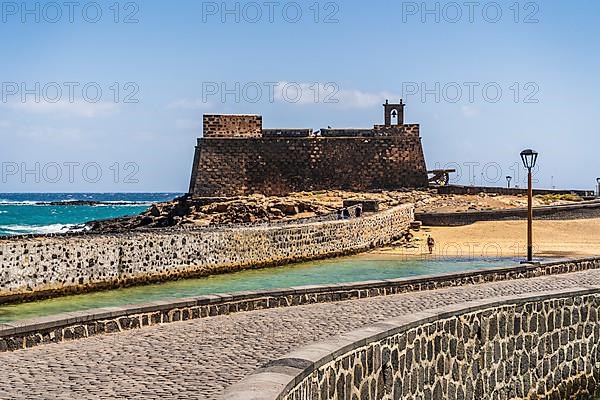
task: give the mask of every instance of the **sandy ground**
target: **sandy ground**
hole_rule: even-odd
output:
[[[434,238],[436,243],[433,257],[524,257],[526,253],[526,221],[493,221],[489,222],[478,222],[470,225],[457,227],[424,227],[418,232],[414,232],[416,240],[412,242],[413,248],[395,247],[390,247],[370,252],[368,256],[406,256],[407,258],[429,256],[426,244],[426,239],[429,234]],[[600,256],[600,219],[583,219],[558,221],[551,220],[534,221],[534,257],[577,257]]]

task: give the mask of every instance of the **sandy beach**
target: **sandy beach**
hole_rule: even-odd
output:
[[[414,232],[416,238],[409,248],[397,246],[388,247],[371,252],[365,257],[372,257],[398,255],[410,258],[415,257],[429,256],[426,244],[426,239],[429,234],[435,239],[436,243],[433,257],[524,257],[526,253],[526,221],[486,221],[458,227],[424,227],[418,232]],[[546,220],[534,221],[534,256],[539,257],[577,257],[596,256],[600,255],[600,219],[582,219],[580,220]]]

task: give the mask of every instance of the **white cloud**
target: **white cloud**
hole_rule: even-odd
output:
[[[385,99],[400,99],[400,95],[390,93],[385,91],[377,92],[366,92],[358,90],[348,89],[340,89],[336,83],[314,84],[316,83],[303,83],[280,81],[274,89],[274,97],[275,101],[301,105],[316,104],[332,104],[344,109],[366,109],[381,105]]]
[[[308,105],[312,104],[331,105],[343,109],[367,109],[380,106],[385,99],[399,100],[402,96],[385,91],[377,92],[367,92],[350,89],[341,89],[337,83],[311,83],[280,81],[273,85],[263,85],[259,93],[251,92],[245,94],[245,89],[240,88],[237,94],[242,103],[268,103],[272,102],[296,105]],[[172,102],[166,107],[173,109],[199,111],[207,112],[215,107],[214,102],[197,98],[183,98]],[[245,99],[246,94],[251,98]],[[234,98],[233,92],[230,98]]]
[[[203,101],[200,99],[193,99],[183,98],[185,99],[180,99],[173,102],[168,105],[168,108],[174,109],[189,110],[203,110],[210,109],[212,106],[211,102],[207,101]]]
[[[177,129],[186,130],[197,130],[201,128],[203,124],[203,122],[201,118],[197,119],[176,119],[175,124]]]
[[[162,134],[158,132],[146,131],[133,131],[127,135],[129,139],[138,141],[147,140],[157,141],[163,139],[168,136]]]
[[[340,102],[340,106],[344,108],[364,108],[364,109],[376,107],[381,105],[386,98],[393,102],[397,102],[401,97],[400,95],[393,94],[389,92],[376,92],[370,93],[357,90],[340,90],[339,94]]]
[[[81,140],[84,132],[77,128],[57,128],[49,126],[22,126],[14,131],[15,135],[19,137],[37,142],[59,142],[68,143]]]
[[[88,118],[92,118],[115,114],[120,110],[116,103],[102,102],[92,103],[80,100],[72,102],[62,100],[54,103],[48,102],[13,102],[5,104],[11,108],[29,113],[42,114],[50,114],[70,117],[75,116]]]
[[[0,120],[0,128],[10,128],[12,125],[11,121],[5,120]]]
[[[466,105],[461,106],[461,110],[463,114],[466,118],[474,118],[480,115],[480,111],[478,108]]]

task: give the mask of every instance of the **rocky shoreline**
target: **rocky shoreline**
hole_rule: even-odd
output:
[[[407,203],[413,203],[417,212],[462,211],[501,209],[521,207],[526,203],[526,196],[511,196],[481,193],[477,195],[456,195],[438,194],[436,189],[422,190],[384,191],[364,193],[341,191],[326,191],[293,193],[284,197],[258,195],[231,197],[201,197],[185,195],[167,202],[153,204],[144,212],[135,216],[95,221],[85,224],[85,232],[118,232],[142,228],[165,228],[179,226],[213,226],[237,224],[272,223],[292,221],[302,219],[319,217],[334,213],[351,204],[369,202],[376,205],[372,211],[385,209]],[[535,199],[534,206],[548,204],[548,197],[540,196]],[[574,201],[553,197],[553,202],[562,203]]]
[[[227,198],[205,198],[186,195],[167,202],[154,204],[141,214],[136,216],[94,221],[86,224],[86,229],[93,232],[118,231],[140,228],[164,228],[178,226],[209,226],[252,223],[273,222],[325,215],[336,211],[336,208],[326,205],[293,199],[273,198],[258,196]]]

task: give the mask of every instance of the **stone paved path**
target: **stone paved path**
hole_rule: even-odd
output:
[[[522,280],[518,280],[343,302],[265,310],[169,324],[68,342],[43,346],[17,352],[0,354],[0,399],[105,399],[110,398],[145,399],[216,399],[228,385],[239,380],[267,361],[308,343],[409,312],[437,307],[448,304],[504,295],[535,292],[594,284],[600,284],[600,270]]]

